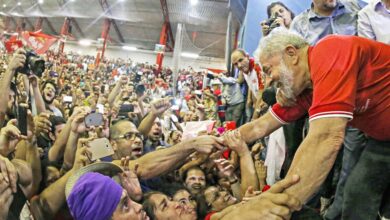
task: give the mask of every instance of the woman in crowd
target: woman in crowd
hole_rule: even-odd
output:
[[[261,22],[261,26],[263,35],[264,36],[268,35],[270,31],[272,31],[273,28],[281,26],[288,28],[290,28],[291,23],[295,16],[295,14],[283,3],[279,1],[275,2],[274,2],[267,6],[267,13],[268,19]]]

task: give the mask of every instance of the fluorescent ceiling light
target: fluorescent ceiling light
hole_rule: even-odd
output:
[[[138,49],[136,47],[128,46],[122,46],[122,47],[123,50],[134,51]]]
[[[21,2],[18,2],[17,5],[20,6],[21,4]]]
[[[190,0],[190,4],[193,6],[197,4],[198,4],[198,0]]]
[[[80,44],[78,45],[86,46],[90,46],[92,44],[91,40],[85,39],[80,40],[78,43]]]
[[[189,58],[198,58],[199,56],[200,55],[193,53],[183,52],[182,51],[181,56]]]
[[[44,2],[44,0],[38,0],[39,5],[40,4],[43,4]]]
[[[7,7],[6,6],[6,4],[3,4],[3,8]]]

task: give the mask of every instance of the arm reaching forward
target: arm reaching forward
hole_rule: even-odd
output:
[[[347,122],[347,118],[322,118],[310,122],[310,127],[308,135],[300,145],[295,155],[294,159],[287,175],[287,177],[291,177],[292,174],[298,174],[300,177],[300,182],[297,184],[286,190],[287,193],[299,199],[303,204],[310,198],[312,194],[316,192],[327,176],[334,163],[344,138],[345,129]]]

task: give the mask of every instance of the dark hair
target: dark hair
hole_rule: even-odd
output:
[[[57,125],[66,124],[66,122],[64,118],[59,116],[51,116],[49,119],[50,123],[51,121],[52,127],[51,125],[51,130],[54,135],[55,131]]]
[[[184,190],[188,192],[189,192],[188,189],[186,189],[183,185],[176,182],[171,184],[170,184],[165,187],[162,187],[160,188],[161,192],[171,197],[172,197],[179,191]]]
[[[150,191],[144,195],[143,204],[142,202],[143,209],[146,213],[150,220],[156,220],[155,212],[156,206],[151,200],[150,197],[156,194],[163,194],[163,193],[156,191]]]
[[[206,178],[206,174],[205,171],[203,171],[200,167],[196,166],[194,166],[190,168],[184,172],[182,179],[182,180],[184,184],[187,177],[189,171],[194,170],[198,170],[202,171]]]
[[[54,88],[55,90],[55,94],[57,94],[57,88],[58,90],[56,83],[52,80],[48,80],[43,83],[41,91],[43,91],[45,88],[47,84],[51,84]]]
[[[288,11],[289,11],[291,15],[291,19],[294,19],[295,15],[285,4],[279,1],[275,1],[277,2],[274,2],[267,6],[267,14],[269,19],[271,16],[271,10],[274,6],[279,5],[283,7]]]

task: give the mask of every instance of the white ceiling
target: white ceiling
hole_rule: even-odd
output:
[[[0,10],[1,14],[12,17],[16,20],[20,17],[26,17],[26,30],[32,30],[35,23],[38,17],[46,17],[50,22],[54,28],[55,32],[50,28],[47,22],[43,22],[43,32],[50,34],[58,34],[64,22],[64,17],[71,17],[75,19],[86,38],[95,40],[101,37],[104,18],[110,18],[115,19],[126,45],[136,46],[142,49],[153,50],[155,46],[159,41],[161,29],[164,22],[163,14],[160,0],[107,0],[108,5],[110,5],[110,12],[103,10],[98,0],[44,0],[43,4],[38,4],[37,0],[20,0],[21,6],[17,5],[18,0],[0,0]],[[187,44],[193,43],[194,45],[187,46],[189,49],[194,48],[199,48],[197,52],[201,51],[201,56],[220,57],[224,57],[225,38],[227,25],[227,19],[229,11],[228,4],[228,0],[198,0],[197,5],[191,5],[190,0],[166,0],[169,14],[170,24],[175,38],[176,23],[185,23],[187,34],[189,40]],[[121,44],[117,34],[112,25],[109,35],[112,40],[111,44]],[[83,38],[75,27],[75,25],[72,25],[72,35],[77,39]],[[9,30],[15,30],[16,26],[15,22],[10,22]],[[6,5],[5,9],[2,4]]]

